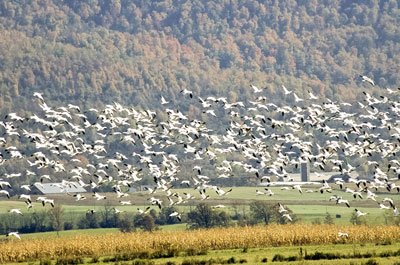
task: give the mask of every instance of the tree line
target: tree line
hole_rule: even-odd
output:
[[[367,0],[355,2],[343,0],[331,1],[273,0],[263,1],[251,0],[247,1],[229,0],[219,1],[181,0],[143,1],[113,0],[55,1],[51,0],[15,1],[0,0],[0,32],[3,37],[0,46],[1,71],[0,86],[3,95],[1,104],[2,110],[17,109],[29,99],[34,91],[43,91],[46,97],[58,102],[72,100],[84,105],[106,104],[114,100],[144,107],[153,106],[160,94],[185,108],[189,108],[189,104],[182,102],[175,95],[183,88],[189,88],[201,94],[225,95],[243,100],[252,94],[248,86],[250,82],[269,89],[268,96],[279,101],[281,94],[278,89],[283,82],[287,87],[296,89],[299,94],[311,89],[315,94],[332,98],[343,98],[356,97],[362,83],[357,78],[360,73],[374,78],[378,87],[398,86],[400,80],[398,56],[400,50],[399,39],[400,10],[398,1],[377,1]]]
[[[400,64],[397,56],[400,52],[400,11],[398,1],[352,1],[342,0],[330,1],[226,0],[222,1],[178,0],[145,1],[139,0],[86,0],[80,1],[28,0],[14,1],[0,0],[0,118],[11,112],[16,112],[24,118],[40,110],[32,101],[32,95],[39,90],[51,107],[66,103],[76,104],[87,109],[93,107],[100,108],[115,101],[127,106],[155,110],[161,121],[165,114],[159,103],[161,94],[170,102],[174,109],[178,109],[192,118],[197,118],[207,122],[209,128],[220,134],[224,133],[221,124],[229,123],[229,112],[222,110],[217,111],[218,119],[212,119],[203,114],[199,105],[190,100],[183,100],[179,92],[184,88],[191,90],[198,96],[228,97],[229,102],[241,101],[247,103],[255,98],[249,84],[254,84],[263,90],[262,94],[272,103],[292,105],[294,101],[292,97],[285,97],[281,88],[283,84],[302,98],[310,91],[322,99],[326,97],[335,100],[359,100],[364,89],[374,96],[380,95],[382,89],[387,87],[398,88],[400,81]],[[0,167],[0,173],[13,172],[29,167],[17,162]],[[112,153],[121,149],[120,139],[116,137],[106,142],[107,148]],[[375,80],[376,86],[372,87],[360,81],[359,74],[367,75]],[[253,185],[245,179],[233,177],[233,185]],[[24,149],[29,143],[6,139],[19,149]],[[349,111],[355,111],[358,105],[354,104]],[[313,139],[324,141],[317,134]],[[218,180],[223,186],[229,181]],[[354,162],[364,166],[363,160]],[[0,125],[0,134],[6,132]],[[39,133],[42,128],[35,128]]]
[[[37,210],[23,215],[3,215],[0,222],[0,234],[4,234],[12,231],[18,231],[21,233],[29,233],[78,229],[113,228],[118,228],[123,232],[130,232],[138,230],[149,231],[159,230],[159,226],[185,223],[187,229],[194,229],[218,227],[225,227],[238,225],[242,226],[262,224],[267,225],[271,223],[287,224],[289,221],[281,216],[278,206],[269,202],[263,201],[255,201],[250,204],[249,210],[239,209],[236,205],[233,212],[221,209],[217,209],[205,203],[201,203],[186,213],[183,214],[179,219],[171,214],[181,210],[176,207],[164,207],[159,211],[152,209],[142,214],[129,212],[116,213],[115,208],[109,205],[105,205],[104,209],[96,211],[89,211],[83,214],[74,214],[66,212],[62,205],[56,203],[55,207],[48,210]],[[289,210],[294,222],[298,222],[300,219]]]
[[[186,230],[219,227],[264,225],[275,224],[284,224],[302,222],[301,218],[296,215],[287,207],[288,213],[292,218],[291,222],[279,212],[279,206],[270,202],[264,201],[252,201],[247,208],[242,205],[233,205],[230,211],[221,208],[217,209],[205,203],[200,203],[192,209],[182,215],[180,220],[171,214],[175,212],[180,211],[179,207],[164,207],[159,211],[152,209],[143,214],[128,212],[116,213],[115,208],[109,205],[105,205],[104,209],[93,212],[87,212],[78,216],[72,215],[66,212],[62,205],[57,204],[55,207],[48,210],[37,210],[24,216],[16,215],[3,215],[0,222],[0,234],[5,234],[16,230],[22,233],[29,233],[78,229],[117,228],[122,232],[145,231],[154,231],[160,229],[160,226],[177,224],[182,223],[186,224]],[[315,218],[311,224],[334,224],[335,220],[334,216],[327,212],[323,219]],[[364,225],[368,224],[367,220],[364,216],[360,217],[354,212],[349,219],[349,223],[356,225]],[[384,213],[385,224],[400,225],[400,219],[391,214]]]

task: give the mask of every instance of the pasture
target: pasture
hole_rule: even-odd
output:
[[[299,219],[299,223],[312,223],[318,221],[323,222],[328,212],[336,224],[349,224],[351,216],[356,208],[364,212],[368,213],[365,219],[368,225],[377,225],[387,223],[387,217],[393,215],[391,210],[383,210],[378,208],[377,202],[365,199],[354,199],[352,195],[341,190],[334,189],[331,193],[325,193],[321,194],[315,186],[303,187],[303,193],[301,194],[292,190],[281,190],[281,187],[268,187],[274,194],[273,196],[261,195],[256,195],[256,190],[263,190],[265,187],[233,187],[231,192],[225,196],[219,196],[212,190],[207,191],[209,198],[201,201],[198,191],[193,189],[173,189],[183,197],[183,193],[191,193],[195,198],[184,204],[174,205],[182,213],[186,213],[194,209],[195,205],[200,202],[204,202],[212,205],[222,204],[226,206],[223,210],[233,215],[237,213],[244,214],[249,214],[249,209],[248,205],[255,200],[264,200],[273,203],[279,202],[291,210]],[[139,208],[143,209],[149,205],[148,198],[152,196],[162,199],[164,202],[164,206],[169,206],[165,196],[157,193],[150,195],[146,192],[137,192],[131,193],[129,197],[124,199],[132,201],[132,205],[124,206],[120,205],[119,201],[113,193],[107,194],[107,199],[100,201],[93,199],[91,193],[83,194],[89,199],[82,201],[76,202],[73,197],[66,195],[48,195],[49,198],[54,198],[56,203],[63,205],[65,217],[65,220],[69,220],[83,216],[89,208],[100,212],[106,207],[113,208],[117,208],[128,213],[137,213]],[[38,203],[33,203],[33,209],[26,209],[26,204],[14,196],[10,199],[3,198],[0,201],[0,216],[8,215],[9,210],[15,208],[21,209],[22,213],[28,213],[36,210],[49,209],[50,206],[43,207]],[[377,200],[380,201],[385,197],[389,197],[393,199],[395,203],[400,201],[400,194],[391,192],[381,192],[377,194]],[[329,199],[334,194],[350,201],[351,209],[343,205],[337,205],[334,200]],[[151,206],[152,209],[158,210],[158,206]],[[351,184],[347,186],[356,189]],[[32,196],[33,201],[38,196]],[[225,187],[224,190],[228,190],[231,188]],[[308,190],[314,192],[305,192]]]

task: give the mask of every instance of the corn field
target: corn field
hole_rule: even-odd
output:
[[[14,239],[0,243],[0,263],[40,260],[42,258],[52,259],[68,256],[105,256],[120,253],[149,252],[164,251],[170,249],[181,251],[192,249],[213,250],[217,249],[258,248],[276,246],[313,245],[340,243],[362,243],[373,242],[396,241],[400,239],[400,226],[350,226],[293,224],[294,225],[276,225],[249,227],[218,228],[205,230],[185,231],[166,231],[126,233],[115,235],[85,235],[68,238],[56,238],[21,240]],[[339,237],[338,232],[348,233],[348,238]]]

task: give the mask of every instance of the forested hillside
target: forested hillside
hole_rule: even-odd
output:
[[[139,0],[85,0],[80,1],[24,0],[12,1],[0,0],[0,120],[2,155],[8,162],[0,169],[0,173],[16,172],[30,167],[17,161],[21,158],[31,159],[35,151],[32,142],[42,141],[37,149],[49,151],[49,168],[67,164],[73,158],[95,164],[102,160],[92,153],[105,151],[109,156],[126,156],[133,160],[132,150],[140,158],[145,151],[157,157],[159,164],[166,159],[161,151],[166,149],[179,157],[185,179],[193,172],[193,155],[206,154],[207,158],[197,157],[209,170],[210,175],[225,162],[251,160],[253,169],[260,172],[270,166],[283,173],[283,166],[274,165],[281,148],[295,157],[285,156],[292,164],[287,171],[292,171],[299,158],[313,160],[315,169],[330,170],[335,166],[344,172],[342,165],[322,166],[318,159],[323,151],[361,168],[366,177],[373,175],[365,161],[382,161],[382,149],[386,152],[382,165],[388,166],[387,160],[397,156],[397,137],[392,129],[397,129],[398,106],[391,103],[398,101],[397,89],[400,85],[400,1],[249,1],[229,0],[222,1],[184,0],[147,1]],[[238,171],[236,180],[222,178],[220,182],[226,185],[255,183],[240,180],[242,171]],[[220,144],[225,148],[216,157],[211,150]],[[362,81],[361,75],[372,77],[376,85]],[[57,150],[52,144],[59,141],[67,150]],[[149,166],[148,158],[140,159],[141,167]],[[245,143],[252,151],[237,147]],[[110,175],[117,176],[115,169],[110,166]],[[170,104],[161,105],[161,95]],[[296,93],[285,93],[283,86]],[[343,107],[336,102],[351,102]],[[194,150],[190,146],[194,141],[198,145]],[[253,85],[262,90],[256,94]],[[193,92],[184,95],[183,88]],[[199,96],[208,101],[199,102]],[[227,136],[233,133],[235,141]],[[229,154],[234,148],[238,154]],[[372,139],[380,144],[372,145]],[[350,149],[349,140],[355,146]],[[25,151],[15,154],[16,149]]]
[[[360,81],[359,74],[368,75],[376,81],[376,90],[388,87],[397,87],[400,83],[400,18],[399,1],[355,1],[254,1],[226,0],[222,1],[184,0],[145,1],[141,0],[85,0],[79,1],[25,0],[13,1],[1,0],[0,5],[0,74],[1,106],[3,114],[27,106],[34,91],[43,91],[46,99],[52,101],[66,101],[89,106],[117,101],[127,105],[157,108],[160,95],[188,110],[188,103],[179,102],[179,91],[185,87],[203,96],[227,96],[235,100],[247,100],[251,92],[250,83],[266,89],[265,93],[274,102],[282,96],[281,85],[295,89],[300,96],[311,89],[315,94],[333,99],[352,98],[368,87]]]

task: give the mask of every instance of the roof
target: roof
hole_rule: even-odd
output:
[[[50,194],[71,193],[75,193],[86,192],[86,191],[79,183],[75,182],[70,182],[69,181],[70,185],[64,185],[61,183],[45,183],[39,184],[41,183],[35,183],[34,185],[38,190],[44,194]]]
[[[277,181],[275,182],[271,182],[269,183],[265,182],[260,184],[260,186],[286,186],[303,185],[319,185],[322,183],[320,182],[315,182],[317,181],[312,182],[312,181],[307,182],[299,181]]]
[[[328,172],[314,173],[310,173],[309,176],[309,181],[311,184],[314,183],[322,182],[324,180],[328,180],[333,176],[334,176],[341,173],[339,172],[333,171],[335,172]],[[292,179],[291,183],[296,182],[304,184],[308,184],[304,182],[302,182],[300,173],[289,173],[288,176]],[[356,172],[352,172],[348,174],[348,175],[353,178],[357,178],[359,176]],[[262,187],[264,185],[268,185],[267,181],[265,181],[262,183]],[[273,180],[277,180],[276,176]]]

